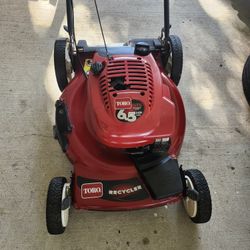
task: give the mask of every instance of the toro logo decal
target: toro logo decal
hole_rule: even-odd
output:
[[[140,185],[135,186],[130,184],[124,185],[118,185],[113,187],[108,191],[109,195],[119,197],[125,197],[133,194],[137,192],[142,190],[142,186]]]
[[[116,99],[115,102],[115,107],[116,111],[118,109],[131,109],[132,107],[132,103],[131,98],[125,98],[121,99]]]
[[[116,116],[119,121],[126,122],[134,122],[142,116],[144,112],[144,107],[143,103],[139,100],[132,100],[128,98],[130,101],[126,101],[117,102],[117,99],[116,102]],[[123,99],[125,100],[125,98]]]
[[[81,185],[81,195],[82,199],[90,199],[99,198],[103,197],[103,184],[100,182],[95,182],[91,183],[86,183]]]

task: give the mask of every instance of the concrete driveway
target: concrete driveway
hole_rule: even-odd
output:
[[[65,23],[65,1],[49,0],[0,0],[0,25],[1,35],[0,58],[0,80],[1,84],[0,99],[1,110],[0,115],[1,134],[0,139],[0,249],[70,249],[75,250],[158,249],[250,249],[250,123],[250,110],[244,98],[241,83],[241,74],[244,62],[250,52],[250,4],[245,0],[171,0],[171,12],[172,34],[178,34],[182,39],[184,50],[184,70],[180,88],[186,108],[187,126],[185,141],[179,161],[187,168],[195,167],[203,171],[209,181],[213,202],[213,214],[210,222],[203,225],[194,225],[186,215],[181,204],[141,211],[109,213],[72,210],[69,225],[64,234],[59,236],[48,236],[45,223],[45,203],[48,183],[53,176],[70,176],[71,165],[62,153],[58,143],[52,138],[52,126],[54,122],[54,103],[60,93],[56,84],[53,65],[53,43],[56,38],[66,35],[62,28]],[[104,1],[99,0],[99,6],[108,43],[122,42],[135,37],[158,37],[163,21],[162,1],[158,0],[151,1],[147,0],[135,1],[130,0]],[[76,11],[77,36],[94,44],[101,43],[101,37],[92,0],[76,0]]]

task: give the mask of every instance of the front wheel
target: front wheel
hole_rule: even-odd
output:
[[[51,181],[49,185],[47,197],[46,214],[46,219],[47,229],[49,233],[54,235],[61,234],[64,232],[66,227],[68,223],[69,212],[70,202],[70,195],[69,193],[70,189],[70,185],[67,181],[65,177],[56,177],[51,180]]]
[[[198,194],[198,200],[194,200],[187,196],[183,198],[184,206],[185,208],[187,213],[191,220],[195,223],[205,223],[209,221],[211,217],[212,211],[212,204],[211,200],[210,191],[206,180],[204,176],[199,170],[195,169],[189,169],[191,170],[187,170],[183,173],[185,174],[186,188],[190,190],[194,190],[199,193]]]

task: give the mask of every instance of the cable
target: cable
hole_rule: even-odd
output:
[[[96,10],[97,14],[100,27],[101,31],[104,44],[106,52],[107,58],[110,59],[111,59],[110,55],[109,55],[107,46],[103,30],[101,22],[98,8],[96,0],[94,0]]]

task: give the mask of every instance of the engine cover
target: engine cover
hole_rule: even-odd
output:
[[[177,116],[176,106],[171,97],[171,92],[168,84],[173,84],[160,70],[154,58],[151,54],[147,56],[128,55],[124,56],[113,56],[111,60],[101,56],[96,53],[93,58],[93,63],[97,62],[102,63],[103,69],[100,74],[96,75],[90,72],[87,85],[87,91],[88,97],[85,118],[89,132],[101,143],[107,146],[115,148],[133,148],[140,147],[154,143],[156,139],[171,138],[176,130]]]

